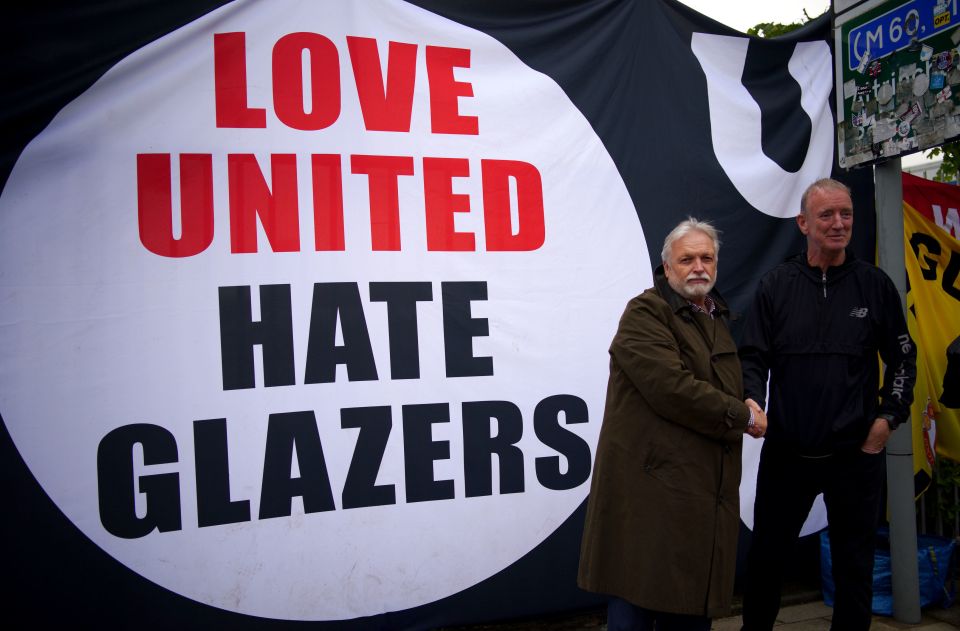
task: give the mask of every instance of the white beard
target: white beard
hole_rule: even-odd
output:
[[[709,293],[713,288],[715,284],[715,280],[706,274],[702,274],[690,273],[684,280],[682,284],[679,281],[675,282],[674,279],[668,279],[671,287],[682,296],[691,300],[701,298]],[[693,279],[703,279],[705,277],[709,282],[705,285],[691,285],[687,283]]]

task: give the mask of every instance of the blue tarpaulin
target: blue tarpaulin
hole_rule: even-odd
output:
[[[917,545],[920,598],[920,607],[937,606],[946,608],[954,604],[955,592],[952,559],[955,547],[955,540],[929,535],[919,535]],[[874,559],[872,610],[874,614],[890,616],[893,610],[892,573],[889,545],[889,530],[881,527],[877,534],[877,546]],[[824,603],[833,607],[835,587],[832,574],[832,563],[828,530],[823,530],[820,535],[821,545],[821,575]]]

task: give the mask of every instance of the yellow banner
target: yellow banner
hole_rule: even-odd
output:
[[[960,410],[947,408],[938,401],[943,391],[943,378],[946,368],[946,348],[960,333],[960,243],[954,235],[960,227],[953,223],[960,205],[960,189],[954,186],[926,182],[915,187],[909,186],[905,175],[904,184],[904,231],[906,268],[909,285],[907,297],[909,331],[918,348],[917,375],[911,418],[914,444],[914,461],[918,495],[929,484],[935,454],[960,462]]]

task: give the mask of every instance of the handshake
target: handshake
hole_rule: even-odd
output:
[[[746,428],[745,432],[754,438],[759,438],[764,436],[767,426],[767,416],[761,407],[753,399],[747,398],[745,402],[752,412],[754,423]]]

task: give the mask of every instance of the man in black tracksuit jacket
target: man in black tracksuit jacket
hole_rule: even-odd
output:
[[[908,419],[915,374],[915,347],[909,336],[898,292],[889,277],[877,267],[855,258],[847,248],[852,230],[853,210],[849,190],[839,182],[827,179],[815,182],[804,194],[797,222],[807,241],[806,250],[770,271],[762,279],[745,325],[740,350],[746,397],[763,407],[769,370],[768,429],[759,465],[753,534],[744,592],[743,631],[770,630],[779,610],[782,567],[817,494],[823,491],[828,517],[836,591],[832,628],[836,631],[867,631],[870,627],[874,542],[879,513],[884,463],[883,448],[892,430]],[[886,364],[881,388],[877,353]]]

